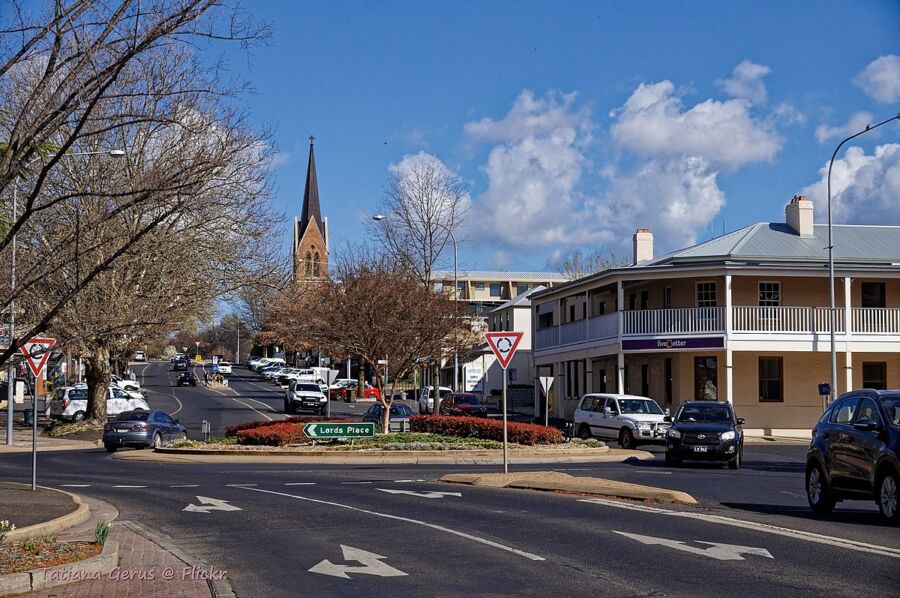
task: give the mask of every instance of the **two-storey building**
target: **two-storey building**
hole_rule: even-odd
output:
[[[786,206],[786,223],[757,223],[706,242],[654,258],[652,233],[640,228],[635,234],[633,265],[608,270],[531,295],[536,376],[554,376],[554,415],[570,419],[581,394],[594,391],[629,393],[653,397],[661,406],[673,408],[685,400],[729,400],[750,430],[800,430],[807,433],[824,409],[817,385],[830,380],[830,320],[826,226],[813,224],[813,202],[799,195]],[[834,229],[836,348],[839,360],[838,393],[852,388],[900,388],[900,226],[836,225]]]

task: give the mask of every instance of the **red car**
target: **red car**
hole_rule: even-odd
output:
[[[478,395],[471,393],[454,393],[441,400],[440,414],[445,415],[451,415],[477,417],[487,417],[487,408],[481,404]]]
[[[348,388],[352,390],[355,395],[357,387],[355,386],[351,386],[349,387],[334,387],[329,390],[329,396],[331,400],[349,401]],[[368,400],[380,400],[381,395],[378,389],[366,383],[365,388],[365,398]]]

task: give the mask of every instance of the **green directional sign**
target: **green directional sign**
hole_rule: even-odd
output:
[[[326,438],[357,438],[374,437],[375,433],[375,424],[371,422],[360,423],[348,422],[343,422],[327,423],[318,422],[305,424],[302,432],[309,438],[315,439]]]

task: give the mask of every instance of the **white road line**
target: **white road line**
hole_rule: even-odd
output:
[[[665,509],[598,498],[596,499],[578,499],[583,502],[656,514],[700,520],[705,522],[747,529],[814,543],[824,544],[846,549],[896,558],[900,558],[900,549],[870,544],[848,539],[840,538],[756,522],[743,520],[724,516],[686,511],[676,511]]]
[[[288,486],[301,486],[312,485],[316,485],[316,483],[314,482],[295,482],[293,483],[286,483],[283,485]]]
[[[199,485],[197,484],[185,484],[181,485],[171,485],[168,487],[173,488],[192,488],[199,487]]]
[[[268,420],[272,422],[273,418],[269,417],[269,415],[258,410],[252,406],[236,398],[232,399],[237,402],[242,404],[248,408],[258,413],[267,419]]]
[[[428,480],[420,479],[402,479],[400,480],[394,480],[394,483],[410,483],[425,482]]]
[[[138,489],[143,488],[147,488],[147,486],[145,485],[115,485],[112,487],[117,488]]]
[[[253,487],[258,485],[255,483],[239,483],[237,484],[226,484],[226,487]]]
[[[79,488],[84,488],[92,486],[89,484],[62,484],[64,485],[60,485],[60,487]]]
[[[341,482],[341,484],[347,485],[352,484],[369,484],[374,483],[371,481],[349,481],[345,482]]]
[[[280,417],[285,418],[287,417],[287,415],[276,410],[269,405],[265,403],[258,400],[247,397],[243,397],[249,400],[259,404],[268,409]]]
[[[255,488],[243,488],[248,490],[282,496],[319,504],[337,507],[393,520],[407,522],[450,534],[521,556],[534,561],[545,561],[544,557],[524,551],[496,542],[449,528],[415,519],[383,513],[334,502],[321,500],[274,491]]]

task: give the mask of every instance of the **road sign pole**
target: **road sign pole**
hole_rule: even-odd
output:
[[[12,447],[13,441],[13,417],[14,413],[13,404],[15,393],[15,367],[10,366],[8,370],[8,382],[7,397],[8,401],[7,410],[7,445]]]
[[[32,491],[36,490],[37,451],[37,378],[37,374],[33,374],[32,398],[33,396],[32,432]]]
[[[502,398],[503,420],[503,452],[504,474],[508,474],[508,453],[507,424],[507,368],[502,368]]]

